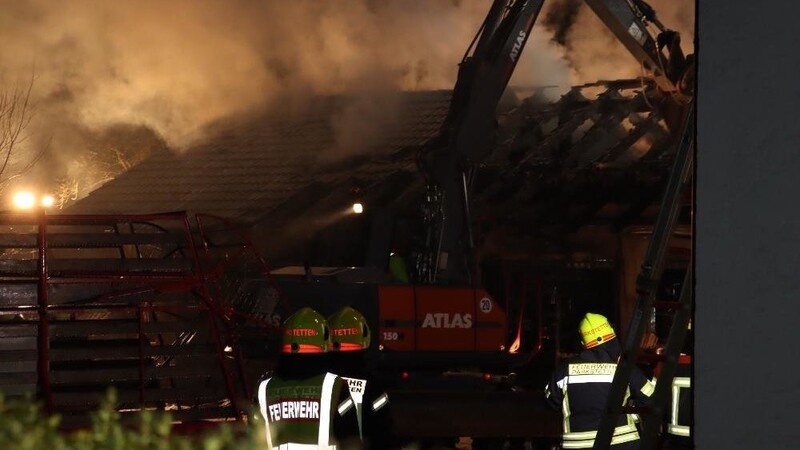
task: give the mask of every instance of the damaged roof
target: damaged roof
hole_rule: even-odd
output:
[[[140,164],[107,183],[67,208],[66,212],[96,214],[143,214],[178,211],[213,214],[245,223],[254,223],[304,187],[321,180],[320,175],[329,172],[321,167],[336,159],[339,152],[347,154],[351,149],[342,148],[342,121],[351,120],[353,100],[339,97],[327,97],[316,100],[314,108],[308,108],[298,117],[277,117],[272,114],[254,115],[233,122],[215,124],[204,141],[181,152],[170,151],[154,154]],[[420,145],[435,134],[447,111],[451,91],[406,92],[391,100],[394,111],[392,118],[384,118],[379,130],[382,136],[366,148],[358,149],[360,153],[375,155],[389,154],[410,146]]]
[[[436,136],[449,107],[450,91],[405,92],[376,102],[379,107],[392,110],[391,115],[348,98],[327,96],[302,113],[280,118],[256,115],[232,124],[222,124],[204,142],[180,153],[170,152],[155,155],[68,208],[69,213],[150,213],[174,211],[199,212],[223,216],[249,225],[260,224],[260,230],[294,229],[298,217],[321,222],[334,211],[348,209],[353,199],[353,188],[358,186],[368,205],[389,208],[406,215],[418,214],[423,185],[414,160],[423,143]],[[643,221],[651,223],[670,167],[675,139],[641,93],[641,80],[619,80],[575,87],[555,101],[545,99],[540,90],[520,100],[506,101],[498,113],[497,144],[491,156],[478,167],[473,185],[472,217],[490,227],[521,238],[560,239],[586,225],[606,224],[617,230]],[[514,241],[507,246],[516,248],[520,241]],[[362,145],[355,150],[347,144]]]

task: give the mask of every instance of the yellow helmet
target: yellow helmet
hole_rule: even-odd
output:
[[[327,321],[331,329],[332,350],[345,352],[348,351],[358,351],[368,349],[370,344],[370,331],[365,317],[359,311],[347,306],[338,311],[327,319]]]
[[[283,328],[283,333],[281,341],[281,353],[324,353],[328,351],[330,346],[330,334],[328,325],[324,317],[314,310],[308,307],[304,307],[297,311],[284,321]]]
[[[579,328],[583,344],[586,349],[592,348],[612,340],[616,337],[615,333],[605,316],[599,314],[587,313],[580,323]]]

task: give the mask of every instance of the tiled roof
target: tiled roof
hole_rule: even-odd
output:
[[[450,91],[404,92],[394,106],[398,111],[366,151],[333,161],[329,156],[337,151],[336,119],[347,106],[347,98],[333,97],[322,98],[303,114],[280,118],[262,115],[232,124],[219,124],[208,140],[183,153],[158,153],[68,208],[67,213],[146,213],[182,211],[209,213],[251,224],[260,223],[272,231],[294,226],[297,220],[321,217],[353,200],[350,190],[356,183],[366,188],[366,199],[409,212],[417,211],[422,184],[415,163],[416,149],[437,134],[449,107]],[[637,82],[631,87],[606,87],[598,97],[586,98],[577,87],[556,102],[543,103],[529,98],[500,113],[496,151],[478,168],[472,201],[474,215],[497,217],[520,229],[540,231],[554,226],[557,233],[569,232],[589,221],[606,221],[618,226],[637,219],[655,201],[668,170],[670,159],[669,135],[654,112],[642,101]],[[365,113],[364,121],[373,120]]]
[[[138,214],[174,211],[200,212],[218,215],[251,224],[313,181],[325,181],[327,175],[336,175],[327,170],[315,169],[328,153],[335,151],[337,134],[332,121],[346,104],[347,98],[329,97],[320,100],[314,109],[299,118],[275,119],[274,115],[255,116],[231,125],[217,124],[211,138],[183,152],[163,152],[155,155],[96,190],[67,209],[68,213],[119,213]],[[399,112],[392,120],[391,125],[360,159],[366,161],[375,156],[391,154],[403,148],[422,144],[436,133],[447,111],[450,97],[450,91],[405,92],[395,106]],[[366,176],[382,176],[402,166],[409,167],[413,164],[411,158],[369,166]]]

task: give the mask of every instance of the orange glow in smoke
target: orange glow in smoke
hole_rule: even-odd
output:
[[[522,321],[521,316],[518,322],[517,327],[516,337],[509,349],[509,353],[515,354],[518,353],[521,346]]]

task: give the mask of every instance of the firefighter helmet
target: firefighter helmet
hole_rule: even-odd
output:
[[[281,353],[323,353],[328,351],[330,342],[330,334],[328,325],[324,317],[309,307],[304,307],[297,311],[284,321],[281,343]]]
[[[360,312],[348,306],[346,306],[335,313],[328,318],[328,322],[331,329],[332,351],[353,351],[366,350],[370,344],[370,332],[369,327],[365,318]]]
[[[580,323],[579,328],[583,344],[585,348],[589,349],[613,340],[616,336],[612,327],[605,316],[593,313],[587,313]]]

